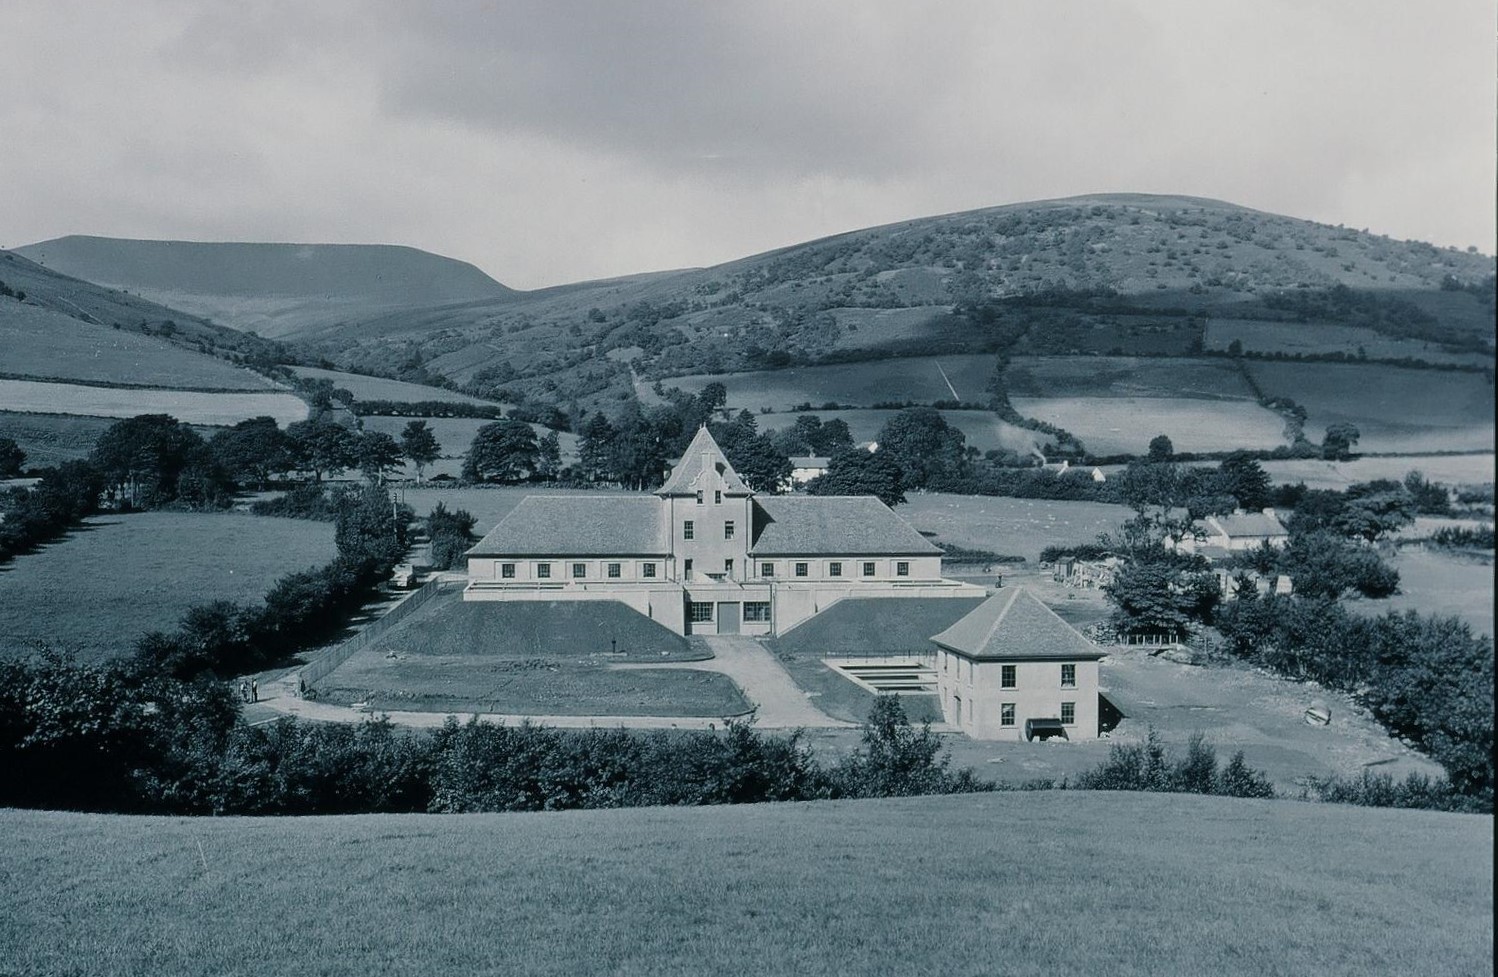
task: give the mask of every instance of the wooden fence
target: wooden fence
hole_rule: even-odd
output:
[[[441,592],[462,586],[462,581],[444,581],[433,577],[392,607],[386,614],[371,622],[359,632],[343,643],[321,655],[300,670],[299,676],[307,688],[312,688],[334,670],[345,662],[356,652],[366,647],[404,618]]]

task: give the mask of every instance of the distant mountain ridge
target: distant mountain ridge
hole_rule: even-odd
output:
[[[271,336],[287,335],[311,324],[345,321],[393,309],[506,298],[517,294],[470,264],[405,246],[162,241],[72,235],[21,247],[16,252],[51,269],[107,287],[121,289],[225,325]]]

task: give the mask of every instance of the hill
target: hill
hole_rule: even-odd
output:
[[[402,246],[233,243],[134,240],[74,235],[22,247],[18,252],[55,270],[113,288],[119,288],[232,327],[274,337],[292,335],[314,325],[356,320],[393,309],[436,305],[482,299],[501,300],[516,294],[467,263]]]
[[[699,973],[1033,975],[1078,971],[1117,974],[1473,974],[1491,969],[1493,823],[1486,817],[1176,795],[1042,792],[873,801],[503,815],[426,815],[259,819],[118,817],[18,811],[0,813],[8,843],[0,853],[0,942],[9,972],[29,973],[207,974],[255,971],[294,975],[477,973],[673,975]]]
[[[298,333],[339,366],[386,374],[414,361],[477,392],[502,390],[553,401],[599,404],[628,397],[639,381],[928,354],[991,353],[1001,348],[1017,354],[1182,356],[1227,349],[1235,338],[1251,351],[1370,353],[1372,359],[1420,358],[1492,367],[1494,258],[1261,212],[1202,198],[1111,194],[1002,206],[855,231],[707,268],[628,277],[427,308],[396,310]]]

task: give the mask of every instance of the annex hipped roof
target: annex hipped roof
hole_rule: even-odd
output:
[[[664,483],[655,493],[660,496],[693,496],[703,484],[701,476],[709,467],[714,468],[723,479],[725,495],[749,495],[753,492],[727,461],[726,457],[705,424],[699,430],[677,464],[673,467]]]
[[[754,541],[749,552],[756,556],[844,555],[937,555],[942,552],[876,497],[798,496],[760,496],[755,499]]]
[[[1024,587],[1002,590],[945,630],[930,639],[938,646],[974,659],[1014,660],[1095,659],[1104,657],[1104,652],[1080,634]]]
[[[669,547],[662,503],[652,496],[585,496],[575,497],[536,495],[526,497],[468,552],[468,556],[668,555]]]
[[[1214,528],[1230,538],[1261,538],[1288,536],[1289,532],[1272,511],[1265,512],[1237,513],[1229,515],[1209,516],[1205,521],[1209,529]]]

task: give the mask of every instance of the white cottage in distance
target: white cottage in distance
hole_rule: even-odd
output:
[[[941,578],[941,551],[875,497],[756,496],[731,466],[706,427],[701,428],[660,489],[650,496],[528,496],[468,552],[468,578],[464,600],[619,601],[679,633],[779,635],[846,597],[982,597],[983,588]]]

